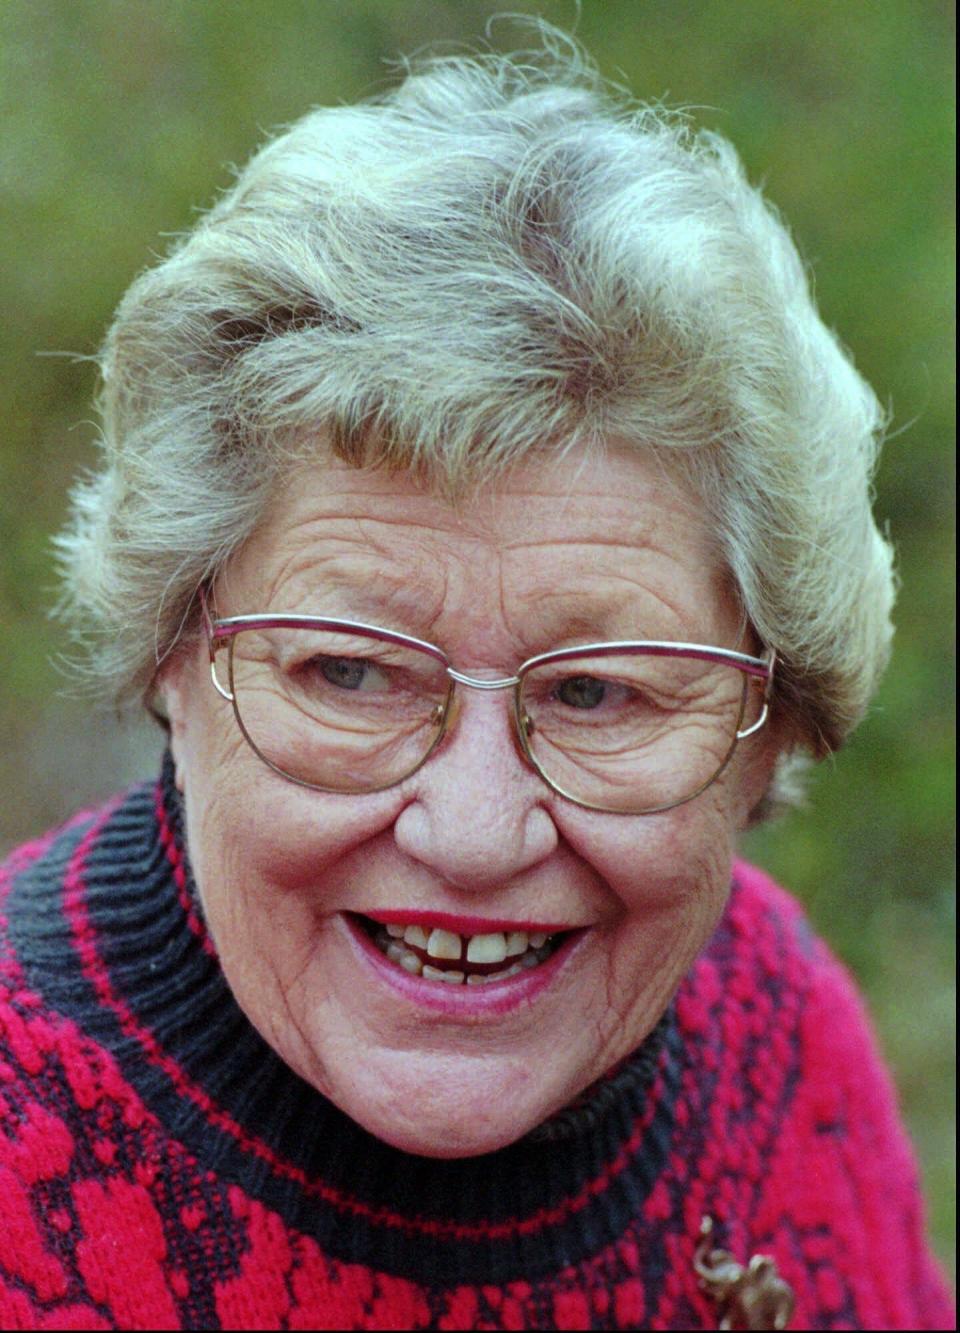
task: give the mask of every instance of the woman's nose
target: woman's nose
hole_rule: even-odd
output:
[[[448,885],[468,891],[480,891],[502,885],[548,858],[557,846],[559,835],[549,810],[550,790],[523,759],[512,734],[512,701],[509,691],[481,692],[458,686],[458,707],[445,740],[428,762],[410,780],[414,798],[405,805],[393,827],[399,849],[431,870]]]

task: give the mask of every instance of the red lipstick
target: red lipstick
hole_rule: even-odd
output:
[[[567,923],[549,923],[524,919],[516,920],[496,917],[486,918],[420,910],[387,910],[362,913],[382,925],[399,924],[443,929],[462,935],[473,935],[500,932],[522,931],[528,934],[541,933],[550,935],[572,930],[574,926]]]

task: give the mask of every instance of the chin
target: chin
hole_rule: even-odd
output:
[[[363,1127],[390,1146],[409,1154],[428,1158],[451,1160],[478,1157],[506,1147],[515,1142],[534,1125],[511,1126],[497,1125],[470,1127],[458,1120],[442,1119],[435,1123],[431,1120],[424,1123],[401,1123],[394,1117],[381,1124],[367,1120]]]
[[[397,1062],[410,1066],[409,1057],[399,1054],[379,1076],[370,1065],[347,1087],[332,1086],[327,1095],[349,1116],[377,1138],[404,1152],[430,1158],[451,1159],[477,1156],[495,1151],[517,1141],[576,1095],[577,1088],[559,1102],[546,1100],[543,1089],[535,1086],[529,1070],[514,1064],[498,1073],[496,1060],[480,1058],[436,1061],[413,1060],[414,1067],[422,1071],[419,1077],[395,1068]]]

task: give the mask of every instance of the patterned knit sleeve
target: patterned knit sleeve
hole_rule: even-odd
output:
[[[793,1327],[929,1330],[956,1328],[956,1316],[947,1285],[927,1245],[917,1166],[897,1108],[896,1096],[862,1001],[848,973],[821,941],[814,939],[795,904],[776,889],[784,904],[781,920],[805,953],[805,995],[798,1014],[801,1072],[768,1169],[762,1228],[780,1236],[779,1250],[797,1256],[788,1276],[796,1283],[798,1302]]]

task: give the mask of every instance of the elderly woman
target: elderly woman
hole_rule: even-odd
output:
[[[836,749],[862,716],[888,654],[891,555],[870,518],[869,485],[881,415],[875,398],[816,314],[796,251],[724,143],[649,110],[626,114],[573,62],[428,62],[377,102],[314,112],[259,152],[224,199],[123,300],[103,353],[104,470],[76,491],[74,521],[61,543],[72,609],[100,679],[120,698],[141,697],[170,732],[162,775],[15,854],[5,871],[0,1164],[0,1324],[14,1328],[947,1328],[950,1304],[925,1247],[915,1173],[890,1090],[850,982],[783,891],[734,857],[739,830],[789,797],[798,764]]]

